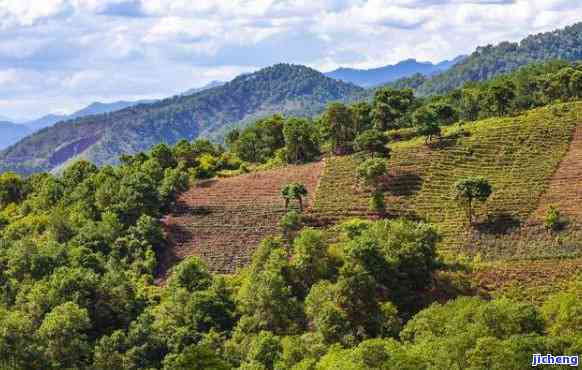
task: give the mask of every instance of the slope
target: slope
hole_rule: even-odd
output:
[[[580,233],[574,213],[571,227],[562,237],[570,236],[571,243],[559,243],[538,224],[527,222],[548,188],[552,191],[552,178],[560,163],[577,172],[578,161],[570,161],[566,155],[575,126],[582,123],[582,103],[570,103],[533,110],[516,117],[490,119],[447,129],[443,140],[430,146],[424,145],[422,138],[392,144],[393,151],[385,181],[387,211],[390,216],[406,216],[423,219],[436,224],[443,233],[442,249],[490,258],[550,257],[560,255],[576,255],[582,253],[582,245],[574,240]],[[312,212],[324,225],[355,216],[373,216],[366,210],[370,192],[357,188],[355,176],[358,160],[354,157],[335,157],[329,159],[322,177]],[[460,177],[483,175],[493,184],[494,192],[488,202],[478,207],[479,221],[474,229],[467,228],[465,215],[451,196],[452,185]],[[568,163],[576,163],[572,168]]]
[[[64,123],[59,123],[26,138],[0,154],[0,171],[12,170],[22,173],[28,173],[52,170],[77,157],[82,157],[100,164],[116,162],[121,154],[143,151],[160,142],[173,143],[181,139],[191,139],[212,134],[227,125],[278,112],[301,115],[311,115],[321,111],[328,101],[345,99],[359,94],[364,90],[356,86],[331,79],[312,69],[302,66],[280,64],[251,74],[241,76],[222,86],[200,92],[190,96],[178,96],[150,104],[143,104],[107,114],[91,116]]]
[[[578,23],[563,29],[529,36],[518,43],[503,42],[495,46],[489,45],[477,48],[475,52],[448,70],[426,81],[416,88],[417,93],[424,96],[445,93],[460,87],[468,82],[488,80],[495,76],[509,72],[527,64],[555,59],[561,59],[569,61],[574,61],[582,59],[582,23]],[[417,81],[412,79],[412,83]]]
[[[213,272],[230,273],[249,263],[255,248],[261,240],[267,236],[279,233],[279,221],[285,212],[280,190],[286,183],[297,182],[305,184],[310,196],[307,201],[307,208],[311,205],[323,163],[319,162],[306,165],[288,167],[243,175],[236,177],[203,182],[182,195],[179,200],[179,204],[174,213],[165,217],[164,221],[172,246],[162,255],[159,275],[163,277],[166,271],[178,261],[188,256],[196,255],[204,259]]]
[[[10,122],[0,121],[0,150],[5,148],[17,141],[25,136],[30,133],[30,129],[23,125]]]

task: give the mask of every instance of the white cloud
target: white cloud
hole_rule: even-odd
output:
[[[169,95],[218,79],[223,80],[275,62],[300,63],[327,70],[338,66],[375,67],[408,58],[436,61],[473,51],[476,46],[508,40],[516,41],[529,34],[551,30],[581,20],[582,2],[569,0],[230,0],[0,0],[0,99],[4,99],[0,109],[2,115],[19,115],[29,101],[28,111],[38,113],[64,108],[68,110],[95,100],[112,100],[120,98]]]

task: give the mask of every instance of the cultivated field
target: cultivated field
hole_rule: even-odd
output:
[[[290,166],[285,168],[252,173],[230,178],[209,180],[194,186],[180,197],[179,205],[173,214],[168,216],[163,220],[173,245],[162,258],[161,276],[177,261],[192,255],[197,255],[206,261],[212,271],[219,273],[231,273],[250,262],[254,249],[264,237],[279,233],[279,220],[285,213],[283,200],[279,192],[286,183],[299,182],[305,184],[310,195],[307,201],[307,207],[311,206],[323,162],[299,166]]]

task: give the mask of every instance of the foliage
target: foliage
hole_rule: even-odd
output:
[[[284,186],[281,190],[281,194],[285,200],[285,209],[287,209],[289,205],[289,201],[293,199],[297,200],[299,204],[300,211],[303,211],[303,199],[308,193],[305,185],[298,183],[291,183]]]
[[[483,177],[466,177],[458,180],[453,186],[453,190],[455,198],[465,209],[470,225],[473,221],[473,202],[476,201],[485,202],[489,197],[493,191],[490,183]]]

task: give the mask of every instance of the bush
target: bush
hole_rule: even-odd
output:
[[[547,229],[554,231],[556,231],[560,230],[563,226],[563,222],[561,216],[561,214],[558,208],[554,206],[550,206],[546,212],[544,223]]]

